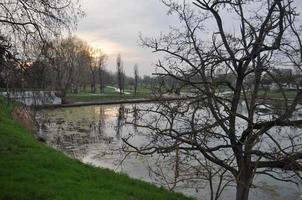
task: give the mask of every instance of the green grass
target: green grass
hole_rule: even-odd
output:
[[[269,98],[282,98],[282,99],[284,98],[282,93],[279,91],[260,91],[259,94],[260,97]],[[295,90],[286,90],[285,92],[285,96],[289,99],[294,99],[297,94],[297,91]]]
[[[150,98],[151,96],[151,90],[143,87],[139,87],[136,96],[133,95],[133,90],[130,89],[132,88],[125,89],[125,92],[129,92],[132,94],[123,94],[122,96],[111,88],[107,87],[106,87],[103,94],[100,93],[97,89],[96,94],[92,94],[92,93],[87,91],[76,94],[69,93],[67,96],[67,101],[70,102],[86,102],[93,101],[112,100],[120,100],[131,99]]]
[[[272,99],[284,99],[282,92],[278,91],[269,90],[265,91],[263,90],[259,90],[258,95],[259,98]],[[284,93],[286,97],[290,100],[294,99],[296,97],[297,93],[297,91],[295,90],[285,90]],[[247,92],[247,97],[251,97],[251,92]],[[231,94],[226,94],[225,97],[230,97],[233,95]],[[225,90],[228,91],[230,90]],[[242,94],[243,96],[243,93]]]
[[[142,181],[131,179],[125,175],[115,173],[109,170],[97,168],[83,164],[64,155],[60,152],[54,150],[39,142],[30,134],[25,131],[22,127],[12,120],[11,115],[12,106],[4,106],[0,101],[0,200],[7,200],[73,200],[92,200],[96,199],[103,200],[163,200],[178,200],[189,199],[180,194],[172,193],[164,189],[156,187]]]

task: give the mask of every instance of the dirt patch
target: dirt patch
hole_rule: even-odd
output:
[[[33,134],[37,133],[37,129],[38,125],[34,117],[34,115],[30,109],[25,107],[19,107],[13,110],[15,111],[12,112],[12,116],[15,121],[22,125],[25,129]]]

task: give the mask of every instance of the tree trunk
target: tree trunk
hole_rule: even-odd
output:
[[[250,187],[247,185],[243,183],[238,183],[236,189],[236,200],[247,200],[249,199],[249,195]]]
[[[136,77],[134,84],[134,95],[136,98],[137,94],[137,90],[138,82],[137,84],[137,79]]]
[[[245,167],[241,170],[241,174],[239,176],[237,180],[236,195],[236,200],[248,200],[249,198],[249,194],[252,181],[253,177],[252,175],[252,171],[249,167]]]
[[[100,93],[104,93],[104,89],[103,74],[102,69],[99,67],[98,71],[99,69],[99,79],[100,89]]]
[[[67,103],[66,98],[66,91],[62,90],[60,90],[60,94],[59,97],[61,98],[62,104],[63,104]]]
[[[91,93],[94,93],[95,95],[96,91],[96,74],[94,73],[97,73],[93,70],[95,69],[91,69],[91,76],[92,80],[91,85]]]

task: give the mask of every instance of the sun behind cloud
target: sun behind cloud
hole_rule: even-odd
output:
[[[78,33],[77,35],[78,37],[87,41],[89,45],[91,45],[93,48],[100,49],[110,57],[114,57],[118,54],[120,53],[125,54],[130,54],[132,50],[107,38],[101,36],[97,34],[91,33],[86,33],[88,32],[84,33]]]

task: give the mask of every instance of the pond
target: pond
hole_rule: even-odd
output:
[[[147,181],[159,185],[164,185],[165,181],[162,177],[158,176],[158,171],[153,171],[154,168],[160,167],[161,173],[170,175],[173,171],[173,167],[168,165],[164,161],[162,166],[158,166],[158,159],[163,159],[156,156],[144,156],[136,154],[129,154],[123,151],[124,142],[123,138],[133,134],[137,135],[131,139],[131,143],[137,145],[146,141],[147,137],[140,135],[140,128],[134,126],[130,124],[123,123],[128,120],[132,120],[136,118],[135,110],[137,106],[147,106],[141,104],[139,105],[109,105],[67,108],[38,111],[36,117],[40,126],[38,136],[45,141],[50,146],[63,152],[70,157],[77,159],[85,163],[100,167],[112,169],[117,172],[128,174],[130,177]],[[283,199],[292,200],[297,200],[301,198],[301,193],[299,188],[295,185],[290,183],[278,182],[265,176],[258,176],[256,179],[256,185],[262,187],[253,188],[251,192],[251,199],[272,199],[279,200]],[[191,184],[185,183],[180,183],[175,187],[175,191],[181,192],[189,196],[193,196],[197,199],[207,199],[210,194],[208,187],[201,180],[195,181]],[[234,199],[234,189],[230,188],[225,191],[222,199],[227,200]]]

